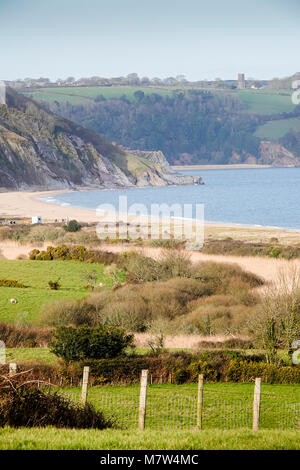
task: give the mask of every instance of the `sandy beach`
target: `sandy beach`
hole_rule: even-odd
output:
[[[91,210],[87,210],[68,207],[53,204],[49,204],[38,200],[39,198],[50,197],[56,194],[60,194],[73,192],[69,190],[56,190],[54,191],[32,192],[18,192],[0,193],[0,217],[5,218],[14,217],[21,218],[31,218],[33,216],[41,216],[45,222],[47,221],[52,222],[56,219],[60,220],[66,218],[79,220],[82,222],[96,222],[100,219],[98,219],[95,211]]]
[[[5,219],[15,218],[24,219],[31,219],[32,216],[41,216],[44,222],[53,222],[56,220],[60,221],[67,218],[70,220],[75,219],[81,222],[92,223],[100,222],[95,210],[84,209],[47,203],[38,199],[43,198],[52,197],[58,194],[62,194],[74,192],[70,190],[53,190],[55,191],[31,192],[16,192],[0,193],[0,218]],[[205,238],[212,237],[219,237],[223,238],[230,237],[243,240],[267,241],[273,237],[277,237],[280,242],[285,243],[300,243],[300,232],[292,230],[268,227],[250,226],[226,223],[216,223],[205,221]],[[128,216],[128,222],[134,220],[134,216]],[[145,216],[144,221],[148,220]]]
[[[0,218],[30,218],[35,215],[41,215],[44,221],[53,221],[67,218],[76,219],[81,222],[98,222],[99,220],[95,211],[56,205],[37,200],[36,198],[49,197],[59,193],[64,193],[70,191],[47,191],[43,192],[22,192],[0,193]],[[189,251],[192,262],[203,261],[212,261],[230,263],[236,263],[244,269],[252,272],[271,282],[275,281],[280,270],[286,269],[293,264],[300,269],[300,259],[292,262],[282,259],[274,259],[258,257],[225,256],[221,255],[207,255],[199,252]],[[300,233],[294,231],[261,227],[248,227],[236,225],[205,223],[205,237],[225,237],[229,236],[239,239],[262,241],[267,241],[274,236],[283,243],[299,243]],[[0,246],[2,256],[8,259],[15,259],[21,255],[27,255],[33,249],[33,245],[21,245],[15,242],[1,241]],[[113,244],[107,245],[102,243],[100,247],[116,252],[134,249],[140,250],[145,254],[155,258],[160,256],[162,249],[147,247],[135,248],[131,246],[117,245]],[[50,243],[45,243],[41,248],[45,248]]]

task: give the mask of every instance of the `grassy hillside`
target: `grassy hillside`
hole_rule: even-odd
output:
[[[239,90],[237,93],[238,96],[243,102],[247,107],[246,112],[249,113],[253,113],[263,115],[267,115],[285,112],[289,112],[293,110],[295,106],[291,100],[291,94],[288,92],[279,92],[276,90],[267,90]]]
[[[181,87],[144,87],[122,86],[113,86],[109,87],[103,86],[95,86],[93,87],[73,87],[41,88],[34,91],[24,92],[24,94],[38,100],[42,99],[51,102],[56,101],[60,103],[83,104],[87,104],[93,101],[97,96],[102,95],[107,99],[120,99],[124,94],[129,101],[135,101],[134,93],[141,90],[146,96],[155,93],[164,96],[171,95],[174,91]],[[229,92],[226,90],[218,90],[210,89],[212,93],[237,96],[247,107],[246,112],[266,115],[276,113],[287,112],[292,110],[294,106],[291,100],[291,95],[288,91],[264,89],[262,90],[252,90],[248,89]],[[196,88],[186,86],[184,90]]]
[[[42,88],[32,92],[25,92],[24,94],[33,98],[45,100],[51,102],[57,101],[60,102],[68,102],[75,104],[87,103],[94,100],[97,96],[102,95],[107,99],[117,98],[117,99],[126,94],[127,100],[134,101],[134,93],[137,91],[142,91],[148,95],[154,93],[162,95],[169,95],[173,92],[170,88],[148,87],[117,86],[108,87],[106,86],[96,86],[94,87],[70,87],[48,88]]]
[[[111,287],[114,282],[104,274],[104,266],[98,264],[92,265],[75,261],[38,261],[12,260],[0,260],[0,279],[16,279],[24,283],[27,287],[23,289],[21,288],[0,287],[0,321],[11,322],[17,321],[34,322],[38,318],[42,305],[54,300],[70,298],[82,298],[88,294],[84,287],[87,283],[85,276],[87,273],[95,270],[98,274],[98,282]],[[60,290],[56,291],[48,289],[48,281],[60,279],[62,286]],[[11,298],[17,299],[18,303],[14,304],[9,303]]]
[[[270,121],[263,125],[258,128],[255,133],[256,136],[262,139],[276,142],[288,132],[291,130],[298,132],[300,132],[300,119],[294,118],[289,119],[282,119],[274,121]]]

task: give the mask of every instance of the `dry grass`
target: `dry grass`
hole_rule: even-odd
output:
[[[186,335],[183,334],[179,335],[165,335],[163,339],[164,339],[164,347],[167,349],[199,349],[199,344],[204,342],[215,343],[220,343],[220,349],[223,345],[223,343],[229,339],[235,339],[235,338],[247,340],[248,339],[246,336],[238,335],[206,335],[194,334]],[[149,348],[149,341],[153,338],[153,334],[149,333],[134,333],[134,342],[137,348]]]

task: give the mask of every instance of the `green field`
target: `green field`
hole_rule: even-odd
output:
[[[247,107],[246,112],[258,114],[262,115],[266,115],[285,112],[289,112],[293,110],[295,106],[292,102],[290,93],[286,92],[279,92],[275,90],[240,90],[237,92],[239,98],[245,103]]]
[[[48,88],[42,88],[32,92],[25,92],[24,95],[37,99],[41,99],[52,102],[56,101],[61,102],[69,102],[73,104],[79,104],[93,101],[98,95],[103,95],[106,99],[119,98],[123,95],[126,95],[127,99],[134,101],[134,93],[137,91],[142,91],[146,94],[156,93],[162,95],[170,95],[173,90],[166,87],[162,88],[156,87],[143,87],[121,86],[114,86],[110,87],[104,86],[95,86],[93,87],[70,87]]]
[[[285,119],[273,121],[270,121],[263,125],[257,128],[255,135],[260,138],[272,141],[278,141],[278,139],[282,137],[291,130],[298,132],[300,132],[300,119],[294,118],[289,119]]]
[[[50,352],[48,348],[6,348],[6,361],[9,362],[25,363],[28,362],[36,362],[36,361],[51,365],[55,363],[59,359],[55,355]]]
[[[0,321],[9,322],[26,322],[30,323],[38,320],[42,305],[55,300],[71,298],[82,298],[88,294],[85,288],[86,282],[85,275],[89,272],[96,270],[98,274],[98,282],[110,287],[113,285],[113,281],[104,274],[104,265],[83,263],[76,261],[38,261],[16,260],[0,260],[0,279],[15,279],[24,283],[27,288],[16,288],[0,287]],[[60,290],[56,291],[48,289],[48,281],[59,279],[62,286]],[[9,303],[11,298],[17,299],[18,304],[13,304]]]
[[[24,92],[24,94],[33,98],[45,100],[51,102],[57,101],[60,102],[69,102],[73,104],[83,104],[93,101],[99,95],[103,95],[106,99],[119,98],[125,94],[128,100],[134,101],[134,93],[137,91],[142,91],[146,94],[156,93],[162,95],[171,95],[174,90],[179,87],[144,87],[122,86],[113,86],[109,87],[101,86],[96,86],[92,87],[71,87],[43,88],[30,92]],[[268,90],[252,90],[248,89],[235,91],[231,94],[237,95],[247,106],[246,112],[266,115],[275,113],[288,112],[293,110],[294,106],[291,100],[290,93],[286,91]],[[228,93],[227,91],[210,89],[214,93]]]
[[[251,428],[254,384],[250,383],[230,383],[218,382],[216,383],[205,383],[203,401],[203,429],[209,429],[213,428],[224,429]],[[165,384],[148,386],[147,397],[146,429],[158,430],[181,429],[195,429],[197,421],[197,383],[183,385]],[[300,387],[296,385],[273,385],[263,383],[261,395],[261,429],[300,429]],[[136,429],[138,425],[139,385],[119,386],[90,387],[87,399],[98,409],[103,411],[106,416],[112,418],[117,427]],[[77,402],[80,396],[80,388],[62,388],[61,390]]]
[[[300,450],[299,431],[260,431],[254,432],[243,429],[226,431],[217,429],[200,431],[182,431],[172,430],[163,432],[159,431],[149,431],[91,430],[82,430],[47,428],[17,429],[5,428],[0,430],[0,450],[7,450],[232,450],[256,450],[260,449],[269,450]]]

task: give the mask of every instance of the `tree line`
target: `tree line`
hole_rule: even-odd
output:
[[[92,103],[76,105],[69,103],[62,103],[56,102],[46,105],[55,113],[72,120],[102,135],[105,139],[132,149],[149,150],[162,150],[171,163],[206,163],[227,164],[234,153],[241,155],[241,161],[245,160],[249,154],[258,156],[259,146],[259,139],[253,135],[256,128],[261,122],[261,118],[243,112],[245,106],[238,98],[228,94],[213,93],[209,91],[197,90],[178,91],[165,96],[155,93],[145,95],[142,90],[137,90],[132,101],[125,95],[119,98],[107,99],[102,95],[98,95]]]

